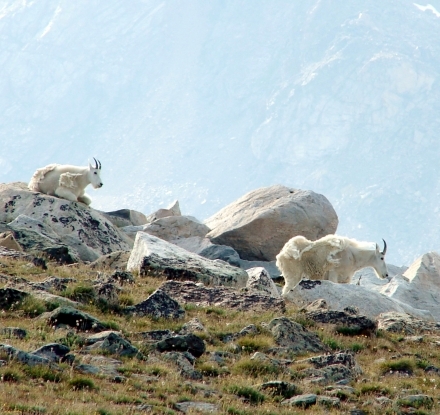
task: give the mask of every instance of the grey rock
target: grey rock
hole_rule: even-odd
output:
[[[41,357],[43,357],[55,363],[59,363],[64,361],[67,354],[70,352],[70,348],[62,344],[56,343],[50,343],[39,348],[31,353],[32,354]]]
[[[42,250],[52,247],[59,251],[57,255],[62,256],[62,250],[68,248],[65,255],[73,260],[77,257],[84,261],[92,261],[103,255],[119,250],[130,250],[131,242],[127,236],[121,232],[109,221],[97,211],[81,203],[73,202],[47,195],[26,190],[22,185],[16,183],[0,184],[0,199],[5,202],[0,206],[0,222],[6,222],[14,234],[15,238],[25,251]],[[33,234],[36,238],[33,246],[31,236],[20,240],[19,233]]]
[[[217,259],[223,260],[231,265],[239,267],[240,265],[240,258],[237,252],[233,248],[223,245],[219,245],[211,244],[211,245],[201,250],[198,254],[206,258],[214,260]]]
[[[80,360],[78,364],[74,365],[74,370],[86,374],[88,374],[104,376],[111,379],[120,379],[121,377],[120,373],[117,369],[122,366],[123,362],[119,360],[105,356],[92,354],[82,354],[78,356]]]
[[[190,411],[194,411],[198,413],[217,413],[219,410],[219,406],[211,403],[192,401],[184,401],[186,402],[181,402],[175,403],[175,405],[176,409],[184,413],[188,413]]]
[[[155,236],[167,241],[171,241],[184,238],[197,237],[203,238],[210,230],[207,226],[188,216],[170,216],[168,217],[160,218],[144,226],[142,231]]]
[[[440,321],[440,309],[438,305],[440,301],[440,254],[435,252],[430,252],[423,255],[419,258],[400,276],[395,277],[385,286],[379,292],[394,300],[417,309],[421,309],[426,310],[432,314],[434,321]],[[403,310],[410,314],[415,315],[406,310]]]
[[[107,282],[103,283],[94,284],[93,288],[95,293],[96,299],[101,300],[111,306],[117,306],[119,303],[119,294],[122,290],[118,286],[111,282]]]
[[[323,196],[310,191],[305,191],[277,185],[271,187],[261,188],[250,192],[221,210],[210,218],[205,221],[206,225],[213,230],[206,235],[215,244],[231,246],[237,251],[242,259],[253,260],[273,261],[284,245],[289,239],[297,235],[303,235],[309,239],[314,240],[336,231],[338,222],[336,213],[328,200]]]
[[[134,306],[127,307],[126,312],[130,314],[135,314],[140,316],[147,315],[153,318],[164,318],[175,319],[184,318],[185,312],[178,302],[172,298],[163,289],[159,289],[154,292],[144,301]]]
[[[51,312],[44,313],[38,318],[45,319],[50,326],[60,327],[67,326],[71,327],[79,331],[85,331],[98,332],[103,331],[106,329],[105,325],[96,318],[84,312],[71,307],[59,307]]]
[[[160,209],[147,216],[147,222],[149,223],[162,218],[172,216],[181,216],[181,212],[179,203],[176,199],[171,205],[164,209]]]
[[[239,265],[241,269],[248,270],[254,268],[261,267],[265,269],[268,273],[272,279],[277,280],[282,279],[282,276],[280,271],[277,267],[276,265],[276,261],[252,261],[240,259],[239,261]]]
[[[342,364],[331,364],[320,369],[310,368],[305,369],[301,370],[301,374],[306,377],[305,381],[309,383],[313,383],[322,385],[326,385],[332,383],[338,382],[342,380],[350,380],[356,378],[352,370],[346,366]]]
[[[209,260],[185,250],[173,244],[169,243],[147,233],[139,232],[136,236],[134,246],[127,265],[127,270],[131,272],[136,271],[141,275],[158,273],[165,276],[171,280],[190,280],[200,282],[209,285],[219,285],[239,287],[244,287],[247,280],[247,272],[220,261]]]
[[[340,399],[336,397],[331,397],[323,396],[319,395],[317,398],[317,404],[323,406],[331,408],[335,407],[339,407],[341,402],[340,403]]]
[[[91,263],[89,264],[90,268],[95,269],[110,269],[124,271],[126,270],[128,261],[132,251],[116,251],[109,254],[103,255]]]
[[[29,294],[23,291],[12,288],[0,288],[0,309],[4,310],[8,310],[19,305],[25,298],[29,296]]]
[[[146,215],[140,212],[134,210],[126,209],[115,210],[117,211],[105,212],[99,212],[114,225],[119,228],[126,226],[137,226],[146,224],[148,221]]]
[[[25,279],[20,278],[9,278],[5,288],[16,289],[14,290],[22,291],[30,295],[34,298],[39,299],[47,303],[57,304],[74,307],[78,306],[78,303],[65,297],[64,297],[47,292],[47,290],[53,289],[61,291],[67,287],[67,283],[71,281],[70,279],[61,279],[54,277],[50,277],[41,282],[31,282]]]
[[[39,290],[50,291],[48,290],[62,291],[66,290],[67,286],[72,283],[77,281],[73,278],[48,277],[42,281],[36,282],[29,282],[29,286],[35,290]]]
[[[392,404],[394,402],[391,399],[384,396],[380,396],[382,397],[376,397],[375,400],[379,405],[383,406],[387,406]]]
[[[141,357],[139,350],[135,347],[128,341],[122,337],[120,333],[112,331],[105,331],[89,337],[84,340],[88,346],[84,349],[87,351],[96,350],[101,350],[103,353],[108,354],[116,355],[122,357]]]
[[[9,231],[5,232],[1,232],[0,235],[0,246],[6,248],[10,250],[14,250],[22,252],[23,250],[22,248],[16,240],[13,234],[13,232]]]
[[[140,339],[143,341],[150,343],[158,342],[173,336],[177,334],[176,333],[170,330],[152,330],[154,331],[140,332],[134,334],[135,337]]]
[[[262,267],[257,267],[246,270],[249,277],[246,286],[246,288],[262,292],[266,294],[276,298],[280,298],[280,295],[276,286],[266,269]]]
[[[362,372],[355,359],[354,353],[348,352],[338,352],[338,353],[322,355],[313,357],[296,362],[299,363],[308,363],[312,364],[315,368],[321,368],[332,365],[336,364],[340,364],[345,366],[353,370],[357,374],[361,374]]]
[[[122,286],[128,284],[133,284],[135,283],[135,279],[132,273],[125,271],[116,270],[108,277],[108,281],[117,283]]]
[[[155,349],[162,353],[168,351],[188,352],[196,358],[201,356],[205,352],[206,348],[204,341],[199,337],[191,333],[186,335],[179,335],[163,339],[154,345]]]
[[[305,395],[301,395],[295,396],[289,399],[283,400],[280,405],[292,406],[296,406],[300,407],[307,408],[312,405],[316,404],[317,400],[317,395],[313,394],[303,394]]]
[[[213,306],[244,311],[249,310],[271,310],[281,313],[285,311],[285,304],[283,300],[271,297],[263,294],[255,293],[241,293],[226,287],[207,287],[201,286],[189,281],[184,282],[172,281],[167,281],[159,288],[178,301],[182,304],[192,304],[200,306]]]
[[[186,378],[194,380],[200,380],[203,378],[202,374],[194,369],[192,364],[191,359],[186,353],[181,353],[172,351],[174,352],[168,352],[164,354],[163,359],[174,362],[180,370],[180,375]]]
[[[340,311],[355,304],[359,309],[359,313],[371,319],[375,319],[379,314],[390,311],[405,312],[419,318],[429,320],[433,320],[433,316],[429,311],[425,310],[416,309],[407,304],[402,303],[376,291],[352,284],[340,284],[327,281],[315,281],[303,279],[299,282],[284,298],[301,308],[312,302],[320,299],[324,299],[328,305],[329,309]]]
[[[0,344],[0,351],[5,355],[7,355],[9,360],[13,360],[30,366],[43,365],[54,368],[57,368],[58,366],[52,362],[52,360],[42,356],[40,356],[17,349],[10,345],[4,344]]]
[[[307,318],[316,322],[346,327],[361,334],[368,334],[373,333],[377,328],[377,322],[365,316],[358,315],[354,315],[345,311],[319,310],[315,311],[306,312],[305,315]]]
[[[289,382],[283,381],[269,381],[264,383],[257,386],[258,389],[263,391],[268,394],[274,396],[281,396],[286,399],[288,399],[296,395],[302,394],[297,385]]]
[[[267,328],[271,331],[274,336],[275,342],[278,346],[285,347],[298,354],[306,352],[312,352],[329,351],[328,347],[324,345],[316,334],[310,332],[301,325],[285,317],[274,318],[268,325]]]
[[[203,325],[198,318],[193,318],[182,326],[181,330],[179,332],[180,335],[191,334],[189,333],[200,332],[207,332],[206,328]]]
[[[403,333],[407,335],[414,335],[421,332],[425,332],[440,331],[440,322],[433,322],[420,319],[405,313],[393,312],[386,312],[379,315],[377,319],[378,329],[394,333]]]
[[[228,360],[234,359],[237,356],[232,353],[225,351],[214,351],[212,352],[208,352],[209,356],[209,361],[213,361],[217,363],[222,366],[224,366]]]
[[[27,330],[21,328],[15,327],[4,327],[0,328],[0,335],[10,338],[14,337],[15,338],[22,339],[26,338],[27,334]]]

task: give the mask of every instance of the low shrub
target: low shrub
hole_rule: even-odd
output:
[[[75,377],[69,381],[69,386],[74,390],[85,390],[83,389],[90,390],[95,390],[96,388],[95,384],[94,383],[91,379],[82,377]]]
[[[251,404],[259,404],[263,403],[265,399],[265,395],[264,395],[257,390],[251,387],[235,385],[234,385],[229,388],[229,392],[247,400]]]

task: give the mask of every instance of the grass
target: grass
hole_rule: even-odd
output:
[[[186,318],[177,321],[125,315],[97,300],[90,282],[96,278],[96,271],[84,265],[62,266],[48,262],[48,270],[29,266],[26,262],[0,259],[0,273],[34,282],[41,281],[50,276],[75,279],[64,292],[53,293],[86,302],[80,308],[106,324],[108,328],[119,331],[148,357],[144,360],[106,356],[121,361],[116,373],[124,380],[118,384],[109,376],[83,374],[64,363],[60,371],[42,366],[24,366],[12,360],[0,368],[0,413],[7,415],[27,414],[78,415],[94,414],[109,415],[135,414],[146,413],[135,408],[149,405],[151,414],[179,414],[174,404],[188,400],[210,402],[219,406],[219,413],[242,415],[285,415],[295,413],[306,413],[301,409],[281,405],[281,401],[288,396],[274,395],[268,390],[258,389],[264,382],[277,380],[292,383],[303,393],[313,393],[318,389],[323,396],[328,393],[324,387],[304,382],[302,370],[311,366],[295,361],[313,356],[318,353],[307,353],[301,356],[271,354],[271,350],[277,346],[271,334],[263,326],[280,314],[272,312],[239,312],[213,306],[185,305]],[[354,407],[361,407],[369,414],[391,414],[397,408],[404,410],[412,403],[404,399],[405,394],[423,394],[436,398],[440,386],[440,375],[424,372],[428,366],[440,367],[440,350],[426,346],[431,343],[427,335],[422,349],[419,344],[405,341],[404,336],[380,331],[367,337],[360,334],[346,331],[335,332],[333,328],[307,320],[293,305],[288,304],[285,315],[319,335],[320,339],[334,351],[354,350],[356,360],[364,372],[349,384],[355,389],[355,394],[338,393],[342,400],[340,408],[327,408],[315,405],[307,409],[307,414],[316,415],[347,413]],[[79,360],[85,344],[85,338],[90,335],[70,328],[53,329],[38,317],[58,305],[28,297],[12,310],[0,310],[0,327],[18,327],[28,332],[23,339],[0,334],[0,341],[25,351],[31,351],[52,342],[66,344]],[[198,334],[205,340],[208,351],[195,361],[194,368],[204,376],[199,382],[182,378],[175,364],[163,360],[149,349],[138,333],[147,331],[168,329],[176,332],[191,318],[198,318],[207,331]],[[135,284],[124,284],[118,296],[120,306],[134,305],[144,300],[166,280],[159,275],[152,276],[135,276]],[[440,413],[439,400],[416,403],[418,413]],[[226,343],[222,340],[230,334],[237,333],[251,323],[258,328],[258,333],[233,339]],[[276,360],[291,359],[291,363],[279,365],[270,360],[250,359],[254,352],[261,352]],[[383,396],[393,400],[394,406],[378,409],[374,405],[375,398]],[[220,362],[210,361],[210,352],[225,352],[225,356]]]

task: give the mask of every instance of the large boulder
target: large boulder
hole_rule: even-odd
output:
[[[358,285],[348,284],[340,284],[327,281],[321,281],[303,280],[283,297],[292,302],[299,307],[303,307],[319,299],[324,299],[331,310],[342,311],[348,307],[356,306],[360,314],[364,315],[370,318],[375,319],[379,314],[391,311],[395,311],[401,313],[407,313],[416,317],[433,321],[433,316],[429,311],[422,309],[418,309],[397,300],[388,297],[376,291],[370,290]]]
[[[230,265],[222,261],[209,260],[156,237],[143,232],[139,232],[136,237],[133,249],[127,265],[127,270],[131,272],[135,271],[142,275],[148,274],[152,275],[157,274],[165,275],[169,280],[190,280],[200,282],[209,285],[221,285],[239,287],[245,287],[248,276],[245,271]]]
[[[189,216],[170,216],[158,219],[144,226],[142,230],[145,232],[158,237],[167,241],[177,240],[182,238],[199,237],[204,237],[210,230],[207,226],[201,223],[194,218]]]
[[[393,299],[409,305],[415,308],[427,310],[432,314],[436,321],[440,321],[440,309],[438,305],[440,302],[440,255],[435,252],[430,252],[423,255],[419,258],[404,272],[402,276],[397,275],[385,286],[381,288],[381,293]]]
[[[273,261],[284,245],[288,240],[297,235],[302,235],[311,240],[315,240],[329,234],[335,233],[338,225],[338,217],[329,201],[322,195],[309,191],[294,189],[279,185],[275,185],[250,192],[221,210],[204,222],[211,230],[207,235],[213,243],[233,247],[239,254],[242,259],[251,260]]]
[[[112,223],[119,228],[127,226],[138,226],[143,225],[147,223],[147,217],[142,213],[134,210],[126,209],[115,210],[117,211],[105,212],[99,212],[104,216]]]
[[[85,261],[92,261],[103,255],[119,250],[130,250],[132,242],[124,233],[119,231],[113,224],[97,211],[81,203],[66,200],[36,192],[28,191],[26,183],[10,183],[8,184],[0,184],[0,198],[2,202],[0,209],[0,223],[4,223],[3,230],[10,230],[18,244],[27,252],[36,251],[45,252],[48,256],[61,257],[64,262],[68,262],[78,258]]]

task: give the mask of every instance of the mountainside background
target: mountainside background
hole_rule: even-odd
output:
[[[104,188],[90,192],[95,208],[109,211],[127,207],[149,213],[178,199],[183,213],[203,220],[250,190],[278,183],[324,194],[334,206],[340,219],[338,233],[359,239],[388,242],[388,263],[408,266],[419,254],[440,249],[439,171],[440,143],[440,0],[428,4],[402,0],[313,1],[191,0],[164,1],[154,0],[33,0],[0,0],[0,182],[29,181],[35,169],[54,162],[84,165],[94,156],[102,162]]]

